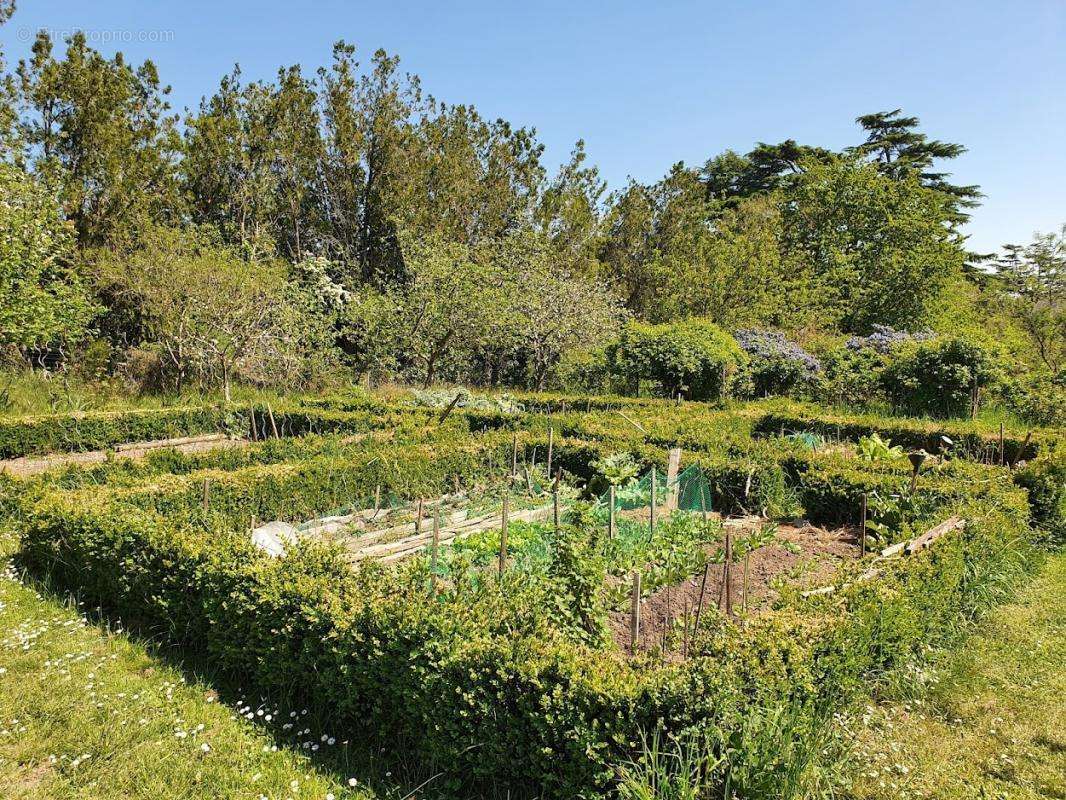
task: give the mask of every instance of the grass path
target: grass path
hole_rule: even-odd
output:
[[[850,796],[864,800],[907,798],[1026,800],[1066,798],[1066,553],[1050,557],[1016,602],[996,610],[978,625],[961,646],[940,661],[924,700],[890,703],[868,710],[852,756],[858,776]]]
[[[180,672],[160,662],[119,630],[107,631],[89,622],[72,608],[35,592],[6,568],[0,578],[0,797],[4,800],[115,800],[119,798],[212,798],[365,800],[374,796],[335,772],[319,770],[302,751],[343,745],[300,730],[299,724],[284,723],[296,746],[279,748],[268,724],[253,724],[245,714],[261,723],[271,709],[225,707],[207,686],[187,683]]]

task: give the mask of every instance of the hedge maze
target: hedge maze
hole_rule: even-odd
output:
[[[367,747],[401,748],[442,774],[440,784],[457,790],[490,785],[562,798],[593,796],[614,786],[620,765],[640,759],[647,735],[697,736],[719,759],[715,778],[755,793],[793,769],[797,748],[849,697],[953,634],[958,622],[990,603],[1027,565],[1042,542],[1063,536],[1066,508],[1063,453],[1058,431],[984,430],[979,424],[836,415],[810,406],[758,403],[722,409],[695,403],[538,395],[519,398],[526,411],[437,408],[355,394],[290,402],[284,407],[189,408],[34,418],[0,423],[0,451],[5,457],[114,447],[122,442],[220,432],[247,439],[245,446],[189,453],[161,449],[140,460],[116,459],[3,482],[2,514],[20,532],[19,566],[204,659],[279,702],[317,708]],[[669,449],[681,448],[683,467],[701,475],[708,495],[699,511],[671,502]],[[860,440],[873,434],[926,456],[916,473],[908,457],[863,455]],[[282,556],[253,543],[252,531],[268,523],[286,532]],[[654,494],[639,475],[660,479]],[[756,579],[775,588],[755,596]]]

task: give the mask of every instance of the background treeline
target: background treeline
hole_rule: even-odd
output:
[[[942,165],[964,147],[930,139],[899,110],[859,117],[855,145],[838,152],[788,141],[713,156],[700,168],[677,163],[655,184],[632,182],[610,193],[578,141],[566,163],[549,175],[535,132],[431,97],[382,50],[362,64],[350,44],[337,43],[330,66],[306,75],[299,66],[282,67],[273,81],[246,81],[236,67],[195,110],[173,114],[156,67],[103,56],[75,34],[60,57],[44,32],[28,57],[4,71],[0,121],[0,345],[11,363],[156,391],[241,382],[284,387],[360,379],[643,391],[699,397],[801,393],[839,402],[887,401],[929,414],[970,410],[990,393],[1046,418],[1062,411],[1066,248],[1061,231],[989,257],[968,253],[958,227],[981,196],[977,187],[953,185]]]

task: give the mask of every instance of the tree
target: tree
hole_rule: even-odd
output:
[[[495,264],[512,288],[504,294],[511,300],[508,318],[515,327],[517,360],[525,363],[529,386],[542,391],[552,371],[564,354],[570,350],[595,348],[602,345],[614,334],[623,315],[620,302],[614,294],[597,280],[582,275],[541,236],[533,233],[517,233],[494,246]]]
[[[146,234],[143,246],[128,252],[108,251],[95,265],[98,284],[108,286],[110,293],[138,307],[146,339],[157,347],[178,390],[192,374],[219,382],[228,402],[231,398],[231,386],[236,375],[252,380],[277,382],[288,370],[299,369],[300,323],[298,309],[287,292],[286,269],[280,262],[246,261],[234,250],[219,244],[217,235],[206,228],[174,229],[156,228]]]
[[[931,139],[917,129],[921,121],[915,116],[902,116],[902,109],[861,115],[856,121],[868,135],[862,144],[849,148],[849,152],[872,161],[882,173],[899,181],[910,175],[916,175],[922,186],[947,195],[951,200],[951,221],[957,224],[970,218],[962,209],[975,207],[982,196],[977,185],[956,185],[948,181],[949,173],[936,169],[936,160],[954,159],[966,152],[966,148],[960,144]]]
[[[701,173],[706,189],[708,199],[718,203],[724,208],[733,208],[743,199],[769,193],[784,186],[790,177],[803,172],[805,163],[824,162],[831,160],[835,156],[829,151],[821,148],[798,144],[795,140],[789,139],[776,144],[758,143],[750,152],[742,156],[731,150],[706,161]]]
[[[65,221],[55,195],[18,167],[0,163],[0,344],[17,347],[24,352],[56,346],[61,348],[84,338],[96,310],[74,265],[73,230]]]
[[[926,328],[928,315],[946,281],[960,274],[965,257],[960,238],[949,229],[953,206],[944,193],[923,187],[914,174],[897,179],[884,176],[874,165],[843,161],[811,166],[795,180],[782,202],[783,228],[782,248],[809,267],[811,289],[817,297],[827,327],[836,323],[846,332],[865,332],[875,323],[911,331]]]
[[[51,38],[42,30],[34,41],[32,58],[20,62],[17,70],[22,104],[30,111],[21,124],[35,170],[50,185],[58,186],[66,217],[73,222],[79,246],[86,247],[134,241],[141,229],[177,215],[180,209],[174,166],[180,147],[175,118],[167,115],[169,107],[165,99],[170,87],[162,87],[155,66],[149,61],[134,69],[119,54],[108,60],[87,45],[84,33],[76,33],[67,40],[63,60],[54,58]]]
[[[1058,371],[1066,362],[1066,223],[1057,233],[1037,234],[1029,246],[1005,245],[1003,255],[994,265],[1001,289],[1011,311],[1020,322],[1032,341],[1043,364],[1053,371]]]
[[[408,281],[389,290],[397,316],[395,322],[404,351],[404,359],[420,371],[422,382],[428,387],[438,378],[443,364],[456,374],[469,365],[475,352],[493,341],[496,325],[507,331],[515,330],[501,318],[507,308],[505,278],[495,264],[472,258],[469,249],[460,243],[447,242],[436,236],[406,242],[403,253],[408,272]]]

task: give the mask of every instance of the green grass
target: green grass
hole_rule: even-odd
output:
[[[319,732],[297,735],[298,725],[282,730],[284,711],[270,724],[263,720],[273,709],[263,709],[251,698],[238,708],[221,703],[210,686],[196,681],[164,663],[114,625],[110,629],[93,623],[85,614],[20,582],[5,562],[0,581],[0,797],[10,800],[112,800],[116,798],[258,798],[303,800],[333,796],[337,800],[374,797],[358,783],[351,789],[343,769],[345,742],[323,740]],[[331,751],[327,770],[310,747]],[[304,730],[315,725],[296,714]]]
[[[905,798],[1035,800],[1039,798],[1066,798],[1066,553],[1048,557],[1039,575],[1022,592],[1017,601],[991,612],[957,648],[937,659],[931,673],[914,675],[916,686],[928,685],[927,691],[915,691],[914,699],[867,708],[858,729],[851,767],[857,777],[849,790],[851,797],[867,800]]]

